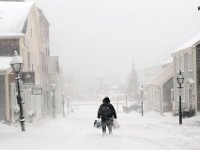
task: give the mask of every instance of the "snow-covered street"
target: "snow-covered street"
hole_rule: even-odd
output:
[[[79,107],[74,108],[74,112],[69,115],[64,119],[59,115],[55,120],[51,119],[45,119],[31,124],[26,122],[26,132],[21,132],[19,127],[9,126],[0,124],[0,146],[1,150],[76,150],[113,150],[111,149],[120,150],[131,150],[135,149],[140,150],[145,150],[149,149],[156,150],[200,150],[200,119],[199,115],[196,117],[184,119],[182,126],[178,125],[178,117],[172,117],[171,114],[164,114],[162,117],[159,113],[153,112],[145,113],[143,118],[138,112],[134,112],[127,114],[120,112],[118,114],[118,120],[121,126],[119,129],[114,130],[112,135],[103,136],[100,129],[93,128],[93,122],[96,117],[97,108],[93,108],[85,106],[83,107],[79,106]]]
[[[62,0],[57,1],[41,0],[0,0],[0,150],[200,150],[200,1],[182,0]],[[117,130],[115,124],[115,118],[119,124]]]

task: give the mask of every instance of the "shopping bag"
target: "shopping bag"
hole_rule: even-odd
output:
[[[119,122],[115,119],[113,122],[113,129],[118,129],[120,126]]]
[[[93,126],[97,128],[101,128],[102,126],[102,125],[101,121],[95,120]]]

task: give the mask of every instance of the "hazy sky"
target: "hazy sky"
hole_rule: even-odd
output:
[[[58,55],[60,59],[60,63],[64,71],[68,70],[72,70],[76,76],[81,81],[91,81],[91,80],[101,76],[118,77],[125,80],[127,75],[131,68],[131,65],[134,60],[137,69],[163,62],[170,58],[170,53],[176,48],[200,31],[200,14],[197,10],[198,5],[200,5],[200,0],[55,0],[35,0],[37,4],[43,11],[47,17],[51,25],[50,30],[51,49],[52,55]]]

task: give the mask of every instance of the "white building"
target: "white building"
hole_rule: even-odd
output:
[[[149,82],[146,87],[148,96],[147,97],[147,104],[150,109],[163,113],[162,112],[172,111],[172,102],[171,91],[173,88],[173,64],[172,62],[165,66],[163,70],[158,73],[157,74],[152,81]]]
[[[18,53],[23,59],[24,63],[22,73],[23,71],[22,78],[23,82],[22,87],[22,96],[24,104],[24,108],[27,121],[31,121],[33,116],[38,119],[42,117],[45,112],[44,106],[46,105],[44,99],[45,96],[43,95],[45,92],[36,93],[35,90],[42,91],[47,91],[48,82],[48,73],[47,58],[49,55],[49,45],[48,35],[49,25],[41,10],[39,10],[34,2],[14,2],[0,1],[0,57],[12,57],[15,49]],[[10,118],[5,120],[9,122],[16,122],[17,116],[15,113],[15,107],[17,107],[16,101],[15,84],[15,80],[12,79],[13,75],[7,74],[9,86],[8,86],[10,106],[9,107],[5,106],[6,111],[9,112],[5,118]],[[0,95],[0,103],[4,103],[5,100],[3,96]],[[25,80],[26,73],[32,76],[29,80]],[[0,86],[3,86],[3,83],[0,83]],[[5,87],[6,89],[7,84],[6,82]]]
[[[179,97],[179,89],[175,87],[177,87],[177,81],[176,79],[179,72],[180,71],[182,71],[184,76],[184,87],[182,90],[182,95],[181,93],[182,99],[182,109],[186,108],[191,110],[200,111],[200,61],[200,34],[198,34],[178,48],[172,53],[172,55],[174,62],[174,93],[174,97],[173,108],[174,112],[177,112],[179,104],[178,105]]]

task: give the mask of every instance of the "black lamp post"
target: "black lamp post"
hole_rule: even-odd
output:
[[[67,114],[69,114],[70,110],[69,111],[70,107],[70,103],[69,105],[70,97],[67,97]]]
[[[52,106],[53,110],[53,118],[55,118],[55,106],[56,108],[55,99],[55,94],[56,88],[56,84],[53,82],[51,86],[52,86],[52,90],[53,94],[52,96],[53,96]]]
[[[183,88],[182,85],[184,81],[184,77],[181,71],[180,71],[177,77],[177,81],[179,86],[178,86],[180,94],[179,92],[179,123],[181,126],[182,122],[182,108],[181,103],[182,105],[181,98],[181,88]]]
[[[62,100],[63,112],[63,117],[65,117],[65,98],[63,93],[62,96]]]
[[[142,85],[141,86],[139,90],[141,99],[141,114],[143,117],[144,113],[143,106],[143,101],[144,89]]]
[[[23,62],[21,57],[19,55],[18,57],[17,51],[14,51],[14,55],[10,63],[11,66],[16,76],[17,92],[17,104],[19,105],[20,111],[20,118],[21,130],[24,131],[25,131],[25,123],[24,125],[25,120],[23,112],[23,107],[21,94],[19,81],[20,79],[20,74]]]

